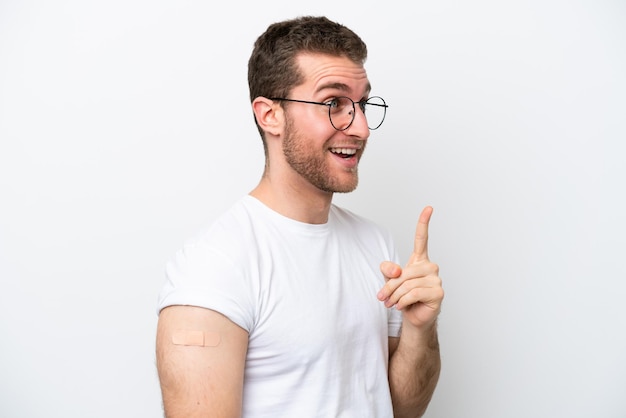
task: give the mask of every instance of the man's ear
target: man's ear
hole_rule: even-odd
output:
[[[283,108],[277,103],[264,97],[258,97],[253,100],[252,105],[253,111],[257,122],[262,129],[267,133],[271,135],[277,136],[282,133],[283,121]]]

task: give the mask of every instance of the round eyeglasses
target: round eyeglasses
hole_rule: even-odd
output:
[[[365,100],[355,102],[348,97],[340,96],[331,99],[325,102],[318,102],[302,100],[282,98],[271,98],[269,100],[294,102],[301,103],[327,106],[329,110],[329,118],[332,126],[339,131],[343,131],[349,128],[352,124],[354,120],[356,112],[355,104],[357,104],[365,116],[370,130],[374,130],[380,127],[384,120],[388,106],[382,97],[377,96],[373,96]]]

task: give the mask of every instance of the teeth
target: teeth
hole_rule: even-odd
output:
[[[352,155],[356,154],[357,150],[356,149],[348,148],[331,148],[331,152],[339,154]]]

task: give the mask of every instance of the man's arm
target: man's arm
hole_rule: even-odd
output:
[[[428,227],[433,208],[426,207],[420,216],[416,230],[414,250],[404,270],[395,263],[383,262],[380,269],[388,281],[378,294],[378,298],[389,308],[393,307],[402,311],[403,319],[400,338],[389,338],[389,382],[395,417],[417,418],[423,415],[431,399],[438,381],[441,365],[437,331],[437,319],[444,294],[442,289],[438,266],[429,260],[427,251]]]
[[[410,338],[405,334],[402,338],[389,337],[390,358],[389,369],[389,382],[394,410],[394,417],[421,417],[425,412],[430,402],[438,381],[441,365],[436,325],[432,329],[421,335]]]
[[[248,333],[223,315],[208,309],[190,306],[170,306],[160,312],[158,323],[156,345],[157,364],[166,418],[216,417],[231,418],[241,417],[243,379],[248,340]]]

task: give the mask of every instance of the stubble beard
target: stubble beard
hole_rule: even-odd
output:
[[[342,179],[335,175],[332,175],[326,156],[326,151],[317,150],[312,147],[313,141],[302,135],[294,126],[291,120],[287,118],[283,146],[283,153],[287,162],[293,170],[315,187],[325,192],[332,193],[348,193],[354,191],[358,184],[358,166],[351,171],[350,179]]]

